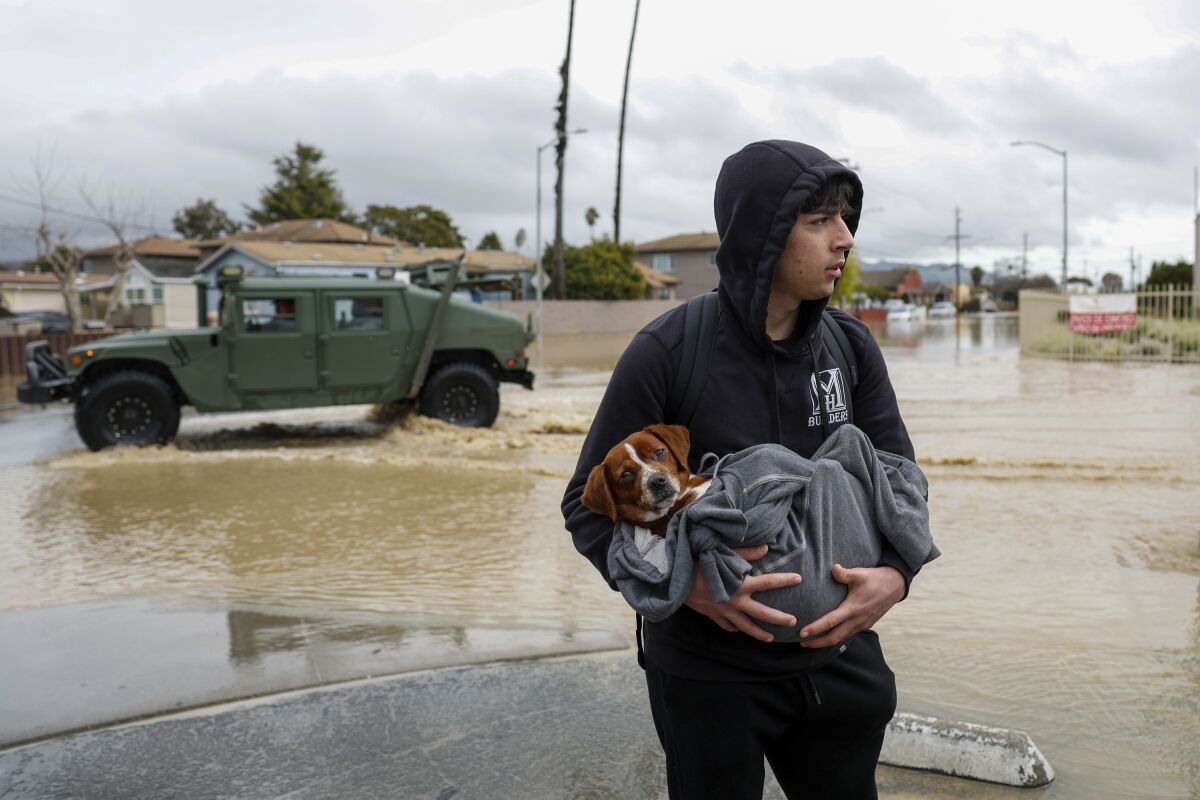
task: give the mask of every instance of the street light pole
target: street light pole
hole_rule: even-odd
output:
[[[543,145],[537,148],[536,191],[536,222],[535,263],[534,278],[536,302],[537,340],[539,351],[539,358],[541,358],[542,342],[543,300],[543,285],[544,275],[541,262],[543,247],[541,228],[542,218],[541,206],[542,202],[541,161],[542,152],[558,142],[557,136]],[[582,134],[588,132],[584,127],[567,132],[571,134]]]
[[[1021,146],[1030,145],[1040,147],[1061,156],[1063,160],[1063,237],[1062,260],[1062,287],[1065,292],[1067,287],[1068,269],[1068,155],[1065,149],[1061,150],[1037,141],[1027,140],[1012,141],[1009,146]]]

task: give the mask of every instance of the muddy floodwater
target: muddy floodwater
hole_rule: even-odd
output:
[[[1059,778],[1045,789],[1023,791],[881,768],[884,797],[1184,798],[1200,796],[1200,369],[1192,366],[1075,364],[1019,357],[1014,318],[1001,315],[878,330],[918,457],[930,480],[934,533],[945,556],[922,571],[908,599],[878,625],[905,710],[1029,732],[1055,767]],[[498,424],[489,430],[463,430],[420,417],[386,418],[365,407],[241,415],[186,415],[175,447],[89,453],[75,439],[67,407],[0,412],[0,612],[117,598],[186,598],[336,613],[372,613],[423,626],[629,630],[632,615],[572,547],[558,511],[561,492],[626,335],[548,338],[533,392],[505,385]]]

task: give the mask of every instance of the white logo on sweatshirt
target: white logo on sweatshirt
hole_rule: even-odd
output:
[[[828,414],[828,423],[847,422],[848,412],[844,382],[839,368],[836,367],[810,375],[810,398],[812,413],[808,421],[808,427],[820,426],[822,414]]]

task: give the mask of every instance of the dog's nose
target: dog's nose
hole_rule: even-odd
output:
[[[656,474],[650,478],[648,483],[651,488],[656,490],[664,488],[667,486],[667,478],[661,474]]]

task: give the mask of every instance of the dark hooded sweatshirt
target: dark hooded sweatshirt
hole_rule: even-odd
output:
[[[827,299],[803,302],[794,333],[785,341],[773,342],[766,333],[767,306],[774,270],[803,204],[819,186],[834,176],[847,175],[855,186],[855,208],[861,208],[862,190],[855,173],[817,149],[801,143],[773,140],[750,144],[724,161],[715,190],[715,214],[721,242],[717,253],[719,317],[708,375],[691,423],[691,468],[695,471],[703,453],[726,455],[758,444],[778,443],[809,459],[832,430],[848,421],[837,391],[852,391],[853,422],[868,435],[875,448],[916,460],[880,350],[864,324],[839,310],[831,312],[847,335],[856,355],[858,376],[836,378],[837,362],[826,349],[818,326]],[[664,418],[669,388],[678,366],[684,326],[683,305],[652,321],[634,337],[617,364],[591,426],[561,507],[575,545],[616,589],[607,571],[607,557],[614,522],[585,508],[580,501],[589,472],[618,441],[648,425],[674,421]],[[757,680],[802,674],[837,656],[838,648],[814,651],[796,644],[762,643],[741,632],[729,633],[687,606],[661,622],[644,624],[645,654],[664,672],[699,680]],[[885,547],[880,563],[895,567],[909,583],[914,573],[894,551]],[[845,217],[850,232],[857,231],[858,216]]]

